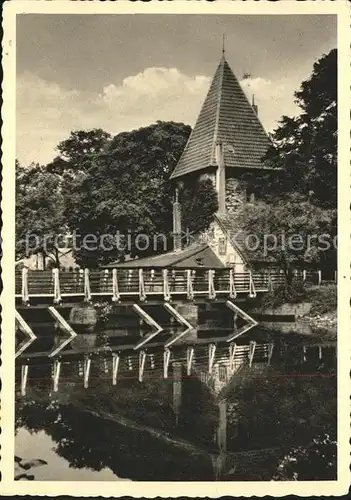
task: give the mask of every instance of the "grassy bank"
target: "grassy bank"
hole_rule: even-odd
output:
[[[306,286],[301,282],[294,282],[290,288],[282,287],[276,288],[270,293],[264,296],[261,300],[258,306],[262,311],[267,308],[277,308],[287,303],[292,304],[300,304],[304,303],[311,304],[311,309],[303,318],[312,328],[315,332],[329,338],[336,338],[337,328],[337,285],[333,283],[319,286]]]

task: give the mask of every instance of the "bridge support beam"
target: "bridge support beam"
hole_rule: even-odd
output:
[[[16,358],[24,352],[34,341],[37,337],[34,333],[33,331],[28,324],[17,310],[15,312],[15,320],[16,324],[20,331],[28,337],[28,340],[21,342],[21,343],[18,347],[15,353]]]
[[[49,357],[54,357],[78,335],[56,309],[52,306],[48,307],[48,311],[52,317],[56,320],[60,327],[68,336],[64,341],[59,344],[49,355]]]
[[[29,301],[28,279],[28,268],[25,268],[25,266],[22,270],[22,302],[24,305],[28,305]]]

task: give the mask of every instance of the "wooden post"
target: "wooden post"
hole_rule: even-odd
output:
[[[78,364],[78,374],[79,376],[83,376],[84,372],[84,370],[82,362],[79,359]]]
[[[139,382],[142,382],[143,380],[144,369],[145,365],[146,355],[145,351],[140,351],[139,356]]]
[[[144,301],[146,300],[145,287],[144,283],[143,268],[139,269],[139,297],[140,301]]]
[[[269,269],[268,280],[268,291],[271,292],[272,292],[274,288],[273,283],[272,275],[271,273],[271,269]]]
[[[186,272],[187,278],[187,298],[190,300],[192,300],[194,296],[193,286],[192,279],[192,272],[189,268]]]
[[[114,385],[114,387],[117,383],[117,378],[119,365],[120,357],[118,353],[114,353],[112,357],[112,366],[113,364],[112,371],[112,385]]]
[[[187,350],[187,376],[190,376],[191,374],[192,363],[194,355],[194,348],[192,347],[188,347]]]
[[[90,302],[91,300],[91,293],[89,275],[89,269],[85,269],[84,272],[84,297],[85,295],[84,301],[86,302]]]
[[[91,363],[91,358],[87,356],[86,356],[84,360],[84,387],[85,389],[89,387],[89,378]]]
[[[181,406],[182,400],[182,367],[181,363],[173,363],[173,408],[175,413],[176,421],[176,425],[178,425]]]
[[[227,448],[227,403],[224,399],[218,404],[219,414],[219,419],[217,431],[217,441],[218,447],[221,452],[225,452]]]
[[[318,285],[321,285],[322,279],[322,271],[320,270],[316,271],[318,272]]]
[[[56,347],[49,355],[50,358],[55,356],[77,336],[77,334],[68,323],[61,315],[53,306],[49,306],[48,309],[49,314],[56,320],[60,327],[68,336],[65,340]]]
[[[164,299],[167,303],[169,301],[171,297],[169,285],[168,276],[168,271],[167,269],[163,269],[162,271],[163,281],[163,291]]]
[[[215,299],[216,297],[216,293],[215,289],[214,280],[215,270],[210,269],[208,272],[208,298],[211,299]]]
[[[321,360],[323,356],[322,349],[322,345],[318,345],[318,346],[319,359]]]
[[[217,166],[216,179],[216,188],[218,195],[218,215],[224,215],[226,211],[226,179],[224,157],[224,143],[220,142],[215,145],[215,153]]]
[[[163,358],[163,366],[164,368],[163,375],[165,379],[168,378],[168,373],[170,358],[171,353],[170,349],[166,348],[164,349]]]
[[[256,342],[254,341],[250,341],[249,356],[249,366],[251,369],[252,365],[255,351],[256,346]]]
[[[234,273],[234,269],[231,268],[230,271],[229,277],[230,281],[229,286],[229,297],[233,299],[234,299],[237,297],[237,293],[235,287]]]
[[[253,272],[249,271],[249,297],[251,298],[255,298],[257,296],[256,292],[252,275],[252,273]]]
[[[109,271],[110,270],[106,269],[104,271],[103,286],[103,290],[100,291],[102,291],[107,292],[108,288]]]
[[[29,302],[28,280],[28,268],[25,268],[25,266],[22,270],[22,301],[24,305],[27,305]]]
[[[119,289],[118,282],[117,270],[115,267],[112,271],[112,301],[114,302],[118,302],[120,299]]]
[[[28,365],[22,365],[21,370],[21,395],[24,396],[26,395],[26,388],[28,376]]]
[[[54,288],[54,302],[55,304],[59,304],[61,301],[60,283],[59,278],[59,270],[58,268],[54,268],[52,271],[53,276]]]
[[[208,362],[208,371],[211,375],[212,371],[215,358],[216,346],[216,345],[212,343],[210,344],[209,345],[209,350],[208,357],[209,355]]]
[[[273,354],[274,344],[273,342],[268,345],[268,353],[267,362],[268,366],[270,365],[272,356]]]
[[[237,348],[237,344],[235,342],[234,344],[230,344],[229,349],[230,372],[234,371],[235,366],[234,364],[235,356]]]
[[[60,375],[61,363],[59,360],[55,360],[54,362],[53,369],[53,391],[56,392],[58,391],[59,379]]]

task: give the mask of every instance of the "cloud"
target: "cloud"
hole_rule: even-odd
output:
[[[55,148],[59,142],[68,137],[71,130],[82,129],[101,128],[113,134],[147,125],[158,120],[167,120],[180,121],[193,125],[210,84],[211,77],[203,75],[186,75],[176,68],[150,67],[135,75],[129,76],[119,83],[110,83],[103,87],[100,92],[91,93],[63,88],[56,83],[47,81],[31,73],[23,73],[17,79],[17,155],[21,163],[27,164],[32,161],[47,163],[56,155]],[[282,114],[281,110],[288,114],[292,107],[292,84],[287,81],[275,82],[259,78],[250,78],[240,82],[251,101],[252,92],[259,107],[259,114],[265,127],[270,130]]]

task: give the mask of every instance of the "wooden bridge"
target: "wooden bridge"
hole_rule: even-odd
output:
[[[122,269],[69,272],[24,270],[16,275],[16,318],[17,338],[23,336],[16,346],[16,365],[20,365],[21,393],[25,395],[28,373],[36,366],[48,366],[53,380],[53,390],[57,390],[60,372],[78,364],[78,370],[84,381],[84,387],[88,387],[91,367],[103,362],[107,372],[111,373],[111,381],[115,385],[120,372],[134,373],[141,382],[147,367],[162,377],[167,378],[169,370],[178,362],[185,366],[189,377],[197,362],[205,363],[209,375],[221,365],[228,379],[237,365],[258,362],[270,363],[275,343],[255,340],[244,335],[258,323],[238,305],[237,298],[251,299],[262,293],[266,293],[283,280],[283,275],[251,272],[237,274],[231,269],[198,269]],[[69,312],[76,302],[90,302],[111,299],[119,310],[119,318],[123,317],[125,311],[134,318],[135,325],[128,335],[113,335],[105,345],[76,345],[79,335],[69,321]],[[181,309],[183,303],[216,305],[221,308],[218,314],[232,317],[231,326],[224,328],[212,327],[209,335],[199,335],[198,325],[192,324]],[[33,313],[38,313],[43,322],[33,319]],[[306,344],[301,351],[301,357],[306,357]],[[318,356],[322,356],[322,348],[318,347]],[[96,337],[96,333],[90,333],[89,338]],[[49,326],[49,336],[44,330]]]
[[[191,269],[138,269],[132,268],[128,269],[98,270],[82,270],[69,272],[56,269],[49,271],[30,270],[25,268],[20,272],[16,272],[15,289],[16,303],[30,304],[51,301],[55,304],[69,301],[109,299],[116,302],[131,300],[135,302],[141,302],[153,300],[160,301],[174,301],[186,298],[190,300],[199,298],[213,300],[217,298],[226,298],[235,299],[238,294],[254,297],[259,293],[266,293],[276,285],[282,283],[284,279],[283,275],[278,273],[264,273],[254,272],[236,273],[230,268],[218,269],[214,270],[201,268]]]

